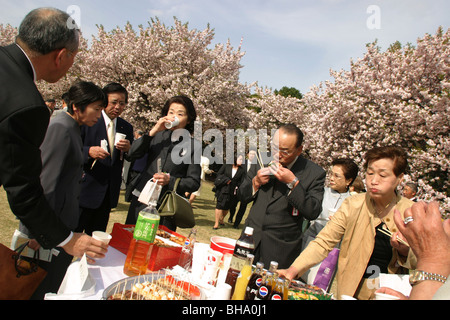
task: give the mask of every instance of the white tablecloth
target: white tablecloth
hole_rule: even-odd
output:
[[[108,286],[117,281],[123,279],[128,276],[123,273],[123,269],[126,257],[123,253],[110,246],[109,245],[108,252],[104,259],[97,260],[95,264],[90,264],[88,268],[90,275],[96,284],[95,289],[95,295],[89,296],[83,299],[90,300],[97,300],[102,299],[103,292]]]

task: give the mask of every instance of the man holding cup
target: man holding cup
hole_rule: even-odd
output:
[[[132,125],[120,117],[128,102],[128,92],[123,86],[117,83],[110,83],[102,89],[108,99],[108,105],[102,113],[102,118],[92,127],[82,127],[82,136],[84,145],[85,171],[82,180],[82,187],[80,197],[81,216],[78,231],[83,231],[90,235],[94,231],[106,231],[111,209],[117,207],[122,181],[122,173],[124,156],[130,149],[133,138],[133,129]],[[107,147],[102,149],[102,140]]]

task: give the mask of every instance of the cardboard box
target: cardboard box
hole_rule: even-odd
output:
[[[164,246],[154,245],[150,259],[148,269],[152,271],[157,271],[163,268],[170,268],[177,265],[181,252],[182,246]],[[112,238],[110,242],[110,245],[119,251],[126,255],[133,236],[134,225],[126,225],[118,223],[115,223],[111,232]],[[170,230],[164,226],[160,225],[158,229],[165,231],[171,235],[185,239],[185,237],[177,233]]]

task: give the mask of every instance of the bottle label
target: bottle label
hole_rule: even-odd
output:
[[[230,264],[230,268],[237,270],[242,270],[242,269],[246,263],[246,258],[244,258],[237,256],[233,255]]]
[[[139,216],[134,230],[133,237],[137,240],[142,240],[150,243],[154,242],[159,224],[160,218],[158,215],[145,215],[139,214]]]
[[[268,288],[264,286],[263,286],[261,287],[260,287],[259,291],[259,295],[261,298],[265,298],[269,293]]]
[[[280,294],[274,294],[271,298],[271,300],[282,300],[282,298]]]

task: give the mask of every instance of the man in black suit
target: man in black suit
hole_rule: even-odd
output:
[[[75,28],[68,28],[70,17],[67,13],[52,8],[42,8],[31,11],[24,19],[19,28],[19,33],[15,44],[0,48],[0,183],[6,191],[11,210],[26,227],[42,247],[49,249],[60,246],[69,254],[80,258],[85,253],[93,258],[103,258],[108,246],[84,234],[71,232],[57,216],[45,198],[40,180],[42,166],[40,150],[40,146],[45,136],[50,117],[49,111],[34,81],[41,80],[51,83],[57,82],[70,68],[78,51],[79,39],[79,30]]]
[[[275,161],[273,165],[259,170],[252,180],[247,179],[241,187],[245,199],[253,197],[254,201],[245,225],[254,228],[255,254],[255,261],[261,261],[268,267],[271,261],[277,261],[280,268],[288,268],[301,251],[301,245],[302,223],[304,219],[313,220],[317,218],[321,211],[321,205],[323,197],[326,171],[311,161],[301,157],[302,150],[303,134],[295,125],[288,124],[280,127],[275,133],[272,148]]]
[[[129,151],[133,140],[133,126],[120,117],[128,102],[128,92],[123,86],[117,83],[109,83],[103,90],[108,100],[108,104],[102,113],[101,119],[92,127],[82,126],[83,152],[88,169],[84,172],[80,197],[80,202],[81,212],[80,223],[77,231],[84,231],[90,235],[94,231],[106,231],[111,210],[117,206],[122,182],[122,175],[124,160],[124,154]],[[124,134],[125,138],[116,141],[115,137],[116,133]],[[104,150],[101,146],[101,140],[107,141],[108,149]]]

